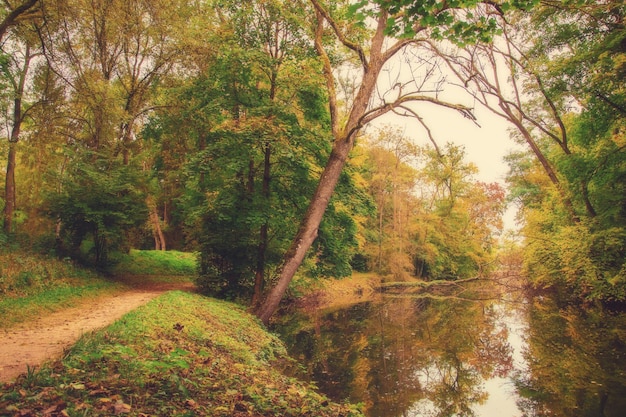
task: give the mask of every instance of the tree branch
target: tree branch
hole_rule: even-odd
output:
[[[339,41],[345,46],[358,54],[360,60],[364,70],[367,70],[369,64],[365,53],[361,46],[349,40],[341,31],[337,24],[327,11],[324,9],[318,0],[311,0],[316,10],[316,14],[321,15],[329,24],[333,30]]]
[[[25,14],[30,9],[35,6],[35,4],[40,0],[27,0],[22,4],[11,11],[3,20],[0,24],[0,40],[2,39],[9,27],[15,24],[20,16]]]

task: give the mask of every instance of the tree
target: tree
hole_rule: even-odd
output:
[[[30,75],[35,57],[40,54],[35,42],[32,31],[24,26],[13,31],[13,36],[3,43],[0,70],[4,78],[8,83],[8,89],[9,93],[7,99],[10,103],[6,108],[8,114],[5,118],[8,126],[8,146],[7,165],[5,183],[5,205],[3,211],[3,229],[6,234],[13,232],[13,221],[17,205],[16,186],[16,178],[17,148],[22,132],[22,128],[28,112],[34,104],[28,101]]]
[[[439,100],[436,95],[427,95],[411,88],[419,83],[407,84],[398,83],[377,101],[375,96],[381,72],[389,62],[402,52],[411,50],[419,56],[419,47],[431,37],[447,37],[460,42],[469,42],[479,39],[488,39],[495,26],[493,20],[478,10],[478,21],[473,21],[474,13],[462,14],[463,7],[476,5],[476,1],[458,2],[454,10],[444,3],[407,1],[390,3],[383,0],[377,4],[364,1],[353,5],[338,3],[326,4],[318,0],[311,0],[311,15],[315,16],[312,36],[317,54],[322,63],[328,95],[333,141],[333,148],[317,187],[291,246],[284,257],[278,280],[257,312],[260,319],[267,323],[276,310],[296,271],[316,237],[320,222],[360,130],[370,122],[383,115],[393,111],[409,111],[407,105],[416,102],[428,102],[459,111],[465,116],[472,117],[468,108]],[[332,55],[339,46],[359,64],[360,82],[354,100],[350,102],[343,118],[340,112]],[[365,25],[367,15],[371,18],[371,30]],[[346,19],[348,10],[352,12],[352,21]],[[390,33],[398,36],[389,39]]]
[[[173,69],[182,59],[181,51],[187,33],[184,23],[193,13],[195,6],[182,2],[105,1],[59,0],[45,3],[45,23],[38,28],[48,64],[65,89],[65,103],[69,110],[63,114],[69,119],[64,122],[67,147],[82,149],[86,152],[71,152],[73,156],[93,158],[97,155],[115,158],[121,154],[124,163],[148,173],[150,155],[144,151],[141,132],[149,114],[155,109],[160,84],[166,82]],[[146,200],[148,211],[147,221],[154,231],[155,246],[166,249],[165,234],[158,232],[161,228],[156,196],[157,190],[153,183],[143,183],[153,187]],[[141,156],[146,158],[144,166],[132,164],[132,159]]]
[[[94,155],[88,158],[74,158],[75,163],[70,166],[62,179],[63,183],[62,192],[49,196],[49,214],[61,222],[59,241],[61,252],[80,258],[84,256],[82,252],[86,250],[97,267],[107,266],[110,251],[123,248],[127,231],[134,227],[138,227],[146,218],[145,195],[142,190],[142,179],[137,176],[138,170],[125,163],[121,158],[113,159],[99,155]]]
[[[626,36],[623,23],[624,7],[620,2],[581,2],[561,4],[545,3],[521,21],[531,22],[524,31],[522,40],[515,47],[517,67],[531,74],[533,83],[526,83],[525,97],[528,101],[525,106],[542,124],[535,123],[535,130],[541,134],[539,144],[571,200],[578,222],[564,222],[553,191],[535,175],[537,167],[520,154],[512,156],[510,182],[524,203],[521,213],[525,221],[523,232],[526,237],[525,265],[532,284],[538,288],[549,288],[586,301],[621,302],[626,299],[626,271],[624,267],[625,221],[623,180],[626,174],[623,167],[624,153],[624,54],[623,43]],[[555,129],[561,132],[558,142],[550,135]],[[558,118],[547,118],[554,113]]]
[[[201,271],[200,281],[205,290],[233,297],[252,297],[253,305],[259,300],[265,281],[273,278],[273,271],[286,247],[314,187],[313,173],[318,172],[329,151],[328,116],[320,71],[300,26],[295,25],[296,17],[302,20],[303,11],[298,5],[269,2],[250,2],[244,6],[234,3],[223,3],[217,10],[221,20],[213,38],[215,43],[228,46],[215,51],[203,70],[178,92],[170,107],[151,122],[161,146],[173,149],[179,145],[186,150],[176,154],[183,158],[179,167],[185,186],[181,201],[188,235],[199,247]],[[354,244],[354,225],[345,202],[335,198],[334,206],[321,228],[320,239],[308,260],[307,272],[319,276],[343,276],[350,272],[349,262]],[[349,175],[343,175],[342,186],[352,190]]]
[[[0,23],[0,41],[2,41],[9,28],[24,20],[39,16],[39,11],[36,6],[38,6],[39,0],[26,0],[15,7],[11,7],[8,2],[5,1],[0,12],[0,16],[2,16],[2,20]]]

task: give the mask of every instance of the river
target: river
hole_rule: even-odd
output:
[[[461,297],[424,294],[380,294],[372,299],[347,305],[303,308],[294,311],[274,329],[287,344],[292,356],[302,364],[301,376],[315,383],[321,391],[334,400],[361,403],[369,417],[475,416],[481,417],[562,416],[585,416],[622,417],[626,415],[626,314],[606,311],[600,308],[588,308],[560,305],[549,297],[480,297],[479,292]]]

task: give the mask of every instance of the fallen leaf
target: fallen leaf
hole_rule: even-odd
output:
[[[132,407],[128,404],[122,403],[123,402],[119,402],[113,405],[113,413],[116,415],[123,414],[127,414],[131,412]]]
[[[198,407],[198,406],[197,402],[192,399],[188,399],[185,401],[185,405],[189,408],[190,408],[194,409]]]

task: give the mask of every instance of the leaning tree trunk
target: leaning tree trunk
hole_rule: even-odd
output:
[[[317,237],[319,226],[337,184],[351,148],[351,141],[345,140],[338,142],[331,153],[329,160],[320,179],[319,183],[295,238],[285,257],[279,272],[279,280],[265,299],[257,314],[261,321],[268,324],[270,317],[274,314],[296,271],[303,261],[307,251]]]

